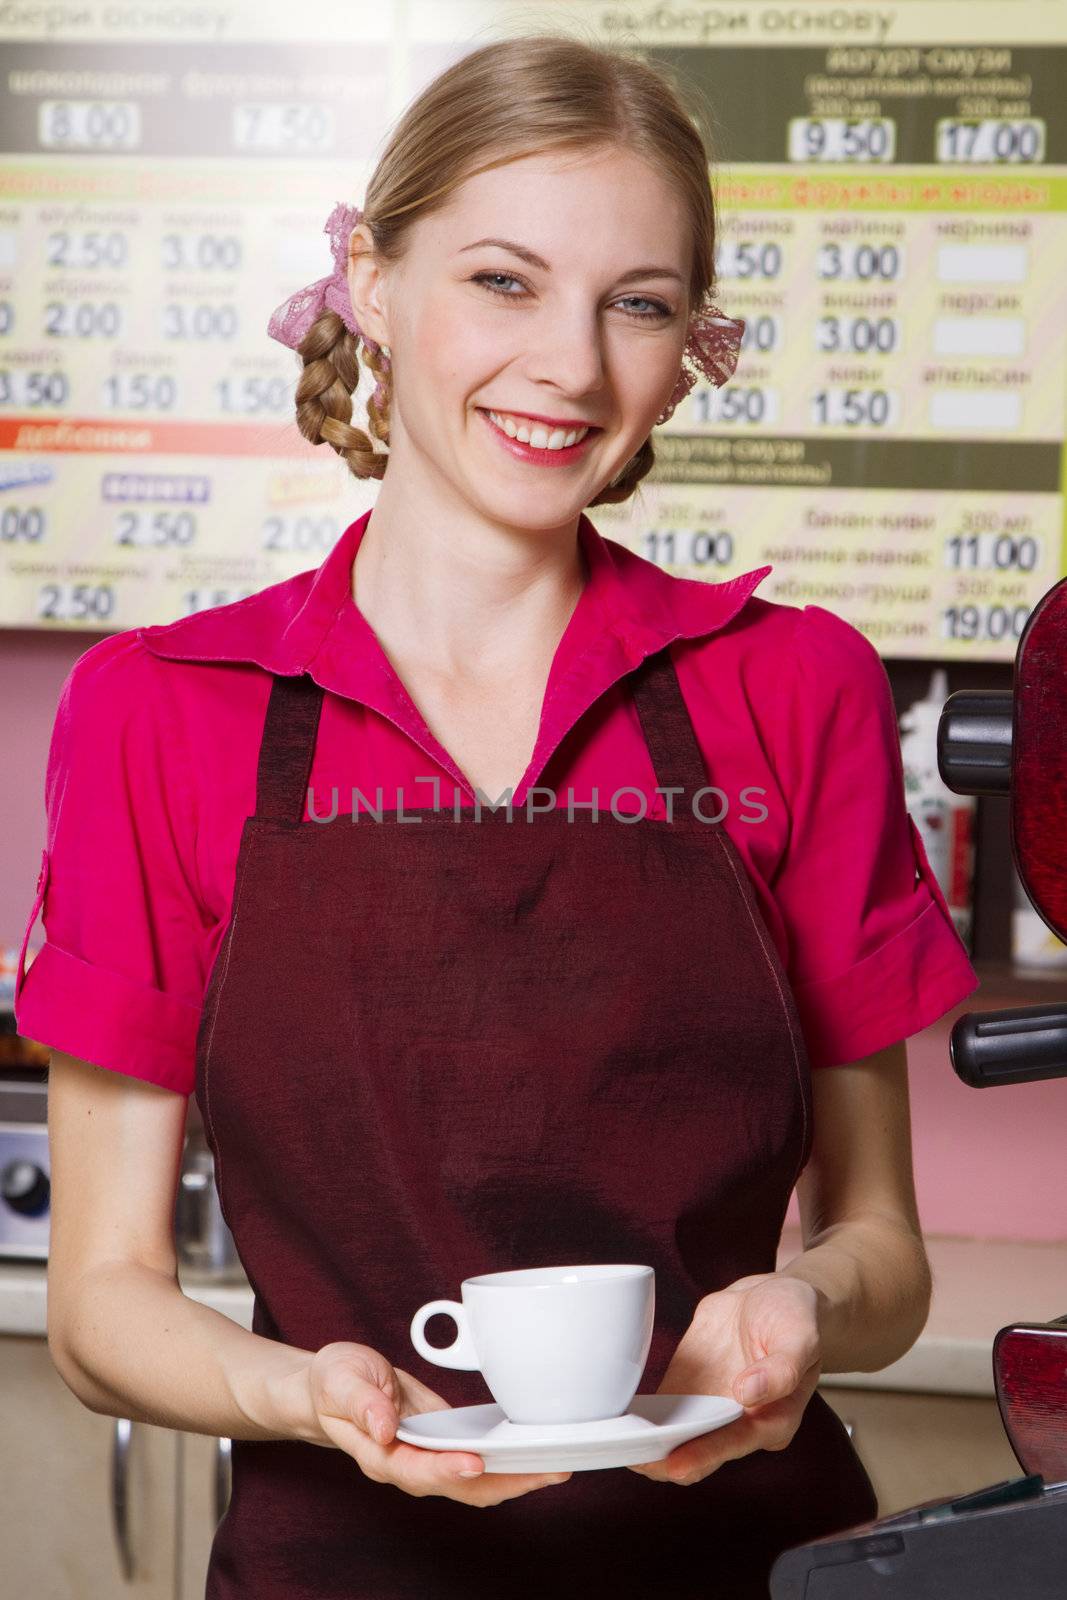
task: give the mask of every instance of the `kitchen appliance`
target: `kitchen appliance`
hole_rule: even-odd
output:
[[[41,1066],[9,1061],[0,1068],[0,1257],[25,1261],[46,1261],[48,1252],[51,1187],[46,1115],[47,1095],[47,1069]],[[14,1014],[0,1012],[0,1033],[14,1033]]]
[[[200,1126],[191,1122],[186,1136],[175,1206],[175,1237],[179,1260],[184,1269],[183,1276],[207,1277],[215,1281],[245,1283],[246,1276],[237,1253],[235,1242],[222,1214],[214,1173],[214,1159]]]
[[[1020,1322],[999,1330],[992,1351],[996,1396],[1006,1434],[1025,1475],[961,1497],[930,1500],[903,1512],[792,1548],[779,1555],[770,1574],[770,1600],[1005,1600],[1062,1600],[1067,1593],[1067,1314],[1047,1324]],[[1043,597],[1028,619],[1017,650],[1012,692],[960,692],[947,698],[938,727],[938,765],[942,780],[957,793],[1010,796],[1012,849],[1016,868],[1029,900],[1056,937],[1067,940],[1067,582],[1065,578]],[[950,1058],[958,1077],[970,1087],[985,1088],[1067,1075],[1067,1000],[1056,1004],[961,1015],[951,1031]]]
[[[0,1061],[0,1259],[46,1263],[49,1255],[51,1178],[47,1122],[47,1066],[18,1058],[17,1053]],[[175,1245],[183,1277],[242,1284],[247,1281],[233,1238],[223,1217],[214,1178],[214,1163],[194,1107],[189,1117],[175,1199],[174,1220]],[[0,1010],[0,1036],[15,1035],[14,1013]]]

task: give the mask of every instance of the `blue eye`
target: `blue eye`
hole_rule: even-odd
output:
[[[522,280],[512,274],[501,271],[488,271],[473,275],[470,281],[483,285],[489,292],[509,298],[517,299],[522,297],[495,286],[488,280],[496,279],[522,284]],[[636,320],[657,319],[670,316],[669,308],[647,297],[630,296],[625,298],[652,307],[652,310],[624,313]]]

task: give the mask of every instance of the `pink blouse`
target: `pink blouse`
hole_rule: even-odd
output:
[[[357,813],[353,826],[376,826],[372,809],[473,806],[475,790],[429,729],[351,595],[351,568],[370,510],[350,525],[321,565],[242,600],[162,625],[123,631],[94,644],[76,661],[61,691],[46,773],[47,842],[16,978],[16,1026],[26,1038],[187,1095],[194,1089],[196,1034],[206,982],[228,922],[241,824],[254,809],[256,761],[272,674],[308,672],[326,691],[309,789],[316,817]],[[718,584],[675,577],[597,531],[584,514],[578,527],[588,578],[552,661],[533,755],[511,801],[521,817],[528,803],[585,806],[668,815],[624,676],[649,652],[669,644],[713,788],[698,802],[704,817],[721,816],[751,876],[756,897],[793,987],[813,1068],[851,1062],[922,1030],[976,989],[978,981],[906,808],[898,733],[888,676],[875,647],[855,627],[819,606],[792,607],[753,596],[769,565]],[[29,936],[42,909],[46,942],[24,967]]]

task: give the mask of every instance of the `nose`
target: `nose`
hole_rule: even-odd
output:
[[[590,316],[587,311],[578,310],[569,315],[556,312],[538,320],[530,346],[528,369],[534,383],[551,387],[561,395],[578,402],[601,389],[607,378],[603,330],[596,316]]]

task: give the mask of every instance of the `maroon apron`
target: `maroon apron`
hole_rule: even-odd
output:
[[[242,830],[230,923],[209,980],[198,1038],[196,1092],[214,1159],[222,1207],[255,1294],[253,1331],[312,1352],[337,1339],[367,1343],[459,1407],[492,1401],[481,1375],[426,1363],[409,1341],[413,1311],[479,1273],[545,1264],[636,1261],[655,1268],[656,1328],[639,1392],[655,1392],[701,1297],[747,1274],[772,1271],[789,1196],[811,1150],[811,1077],[794,999],[738,852],[724,826],[695,817],[691,799],[709,780],[667,648],[660,649],[630,675],[659,786],[680,785],[672,818],[566,810],[566,797],[528,821],[525,808],[439,808],[306,821],[305,798],[324,691],[308,677],[274,677],[259,758],[256,809]],[[788,1449],[749,1453],[689,1487],[657,1482],[623,1468],[576,1472],[568,1482],[482,1509],[368,1479],[347,1452],[300,1441],[232,1441],[232,1496],[213,1543],[206,1600],[601,1600],[766,1599],[768,1571],[780,1550],[875,1517],[876,1496],[842,1423],[817,1391]],[[453,1331],[444,1319],[430,1323],[438,1344]]]

